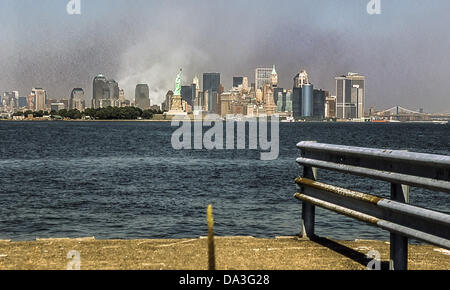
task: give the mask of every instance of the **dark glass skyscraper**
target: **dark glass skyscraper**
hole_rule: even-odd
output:
[[[94,78],[93,83],[92,107],[93,108],[100,108],[100,100],[104,98],[105,90],[107,86],[107,81],[106,77],[102,74],[100,74]]]
[[[217,99],[215,96],[219,93],[220,79],[220,73],[204,73],[203,76],[203,90],[204,92],[208,91],[208,108],[209,112],[214,112],[215,109],[217,105]]]
[[[197,85],[193,84],[190,86],[182,86],[181,91],[181,95],[182,99],[186,101],[189,105],[193,107],[194,105],[194,98],[196,94],[196,86]]]
[[[233,87],[236,88],[240,86],[241,85],[243,85],[243,77],[233,77]]]
[[[312,84],[304,84],[302,88],[302,116],[305,117],[313,117],[313,99],[314,89]]]
[[[273,89],[273,93],[274,99],[275,104],[277,104],[278,100],[278,97],[279,93],[283,93],[284,89],[282,88],[277,87]]]
[[[313,101],[313,117],[320,119],[326,118],[325,117],[325,108],[326,96],[326,92],[322,90],[314,90]]]
[[[93,85],[92,108],[98,108],[110,106],[119,106],[119,87],[118,83],[114,80],[108,80],[104,75],[100,74],[94,78]]]
[[[149,90],[149,86],[146,84],[139,84],[136,86],[135,93],[135,103],[136,107],[142,109],[142,110],[146,110],[150,108]]]
[[[293,114],[294,118],[298,119],[302,117],[302,88],[293,88],[292,101],[293,110]]]

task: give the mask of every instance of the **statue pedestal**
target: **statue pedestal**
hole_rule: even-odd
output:
[[[180,95],[174,95],[172,98],[171,103],[171,107],[167,115],[175,115],[173,116],[180,115],[187,115],[187,114],[184,110],[182,104],[182,99]]]

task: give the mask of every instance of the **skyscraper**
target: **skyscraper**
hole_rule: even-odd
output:
[[[302,117],[313,117],[313,106],[314,88],[312,84],[304,84],[302,88]]]
[[[119,93],[120,91],[118,83],[114,80],[108,80],[107,82],[109,97],[111,104],[111,106],[116,107],[120,106],[119,105]]]
[[[18,100],[18,107],[21,108],[26,108],[27,106],[27,98],[25,97],[19,97]]]
[[[119,87],[118,83],[114,80],[108,80],[103,74],[99,74],[94,78],[93,83],[92,107],[93,108],[101,108],[109,106],[120,106],[119,95]]]
[[[337,118],[342,119],[353,119],[357,118],[359,119],[364,117],[365,91],[365,77],[357,73],[348,73],[347,76],[336,77],[336,90],[337,98],[336,103],[337,108],[336,112]]]
[[[277,107],[276,112],[279,113],[292,113],[293,109],[292,95],[292,91],[281,90],[283,91],[278,91],[277,103]]]
[[[306,70],[301,70],[294,78],[294,82],[292,96],[292,106],[293,114],[294,118],[308,117],[313,115],[313,87],[310,83],[309,77]]]
[[[243,85],[243,77],[233,77],[233,88],[237,88],[241,85]]]
[[[265,84],[272,84],[273,74],[275,67],[271,67],[273,68],[257,68],[255,71],[255,89],[261,89],[263,88]]]
[[[33,88],[32,90],[32,94],[34,97],[34,110],[37,111],[45,111],[46,109],[46,101],[47,97],[46,92],[44,89],[40,88]]]
[[[71,93],[71,95],[69,101],[69,110],[76,109],[79,111],[84,111],[85,108],[84,91],[82,88],[74,88]]]
[[[136,107],[142,109],[142,110],[146,110],[150,108],[149,90],[149,86],[146,84],[139,84],[136,86],[135,93],[135,103]]]
[[[292,98],[293,114],[294,118],[298,119],[302,117],[302,88],[298,87],[294,87],[293,90],[292,94]]]
[[[204,73],[203,76],[203,90],[204,92],[208,92],[208,111],[210,112],[214,112],[217,105],[217,95],[219,94],[220,80],[220,73]]]
[[[308,74],[307,74],[306,70],[301,70],[294,78],[294,88],[302,88],[304,84],[308,84],[310,83]]]
[[[278,75],[275,68],[275,64],[273,67],[273,69],[271,73],[271,82],[272,88],[274,88],[278,87]]]
[[[106,77],[102,74],[99,74],[94,78],[93,83],[92,107],[92,108],[97,109],[95,108],[100,108],[100,100],[104,98],[105,89],[107,81]]]
[[[193,107],[194,105],[194,100],[196,93],[196,86],[197,85],[193,84],[190,86],[182,86],[181,89],[181,95],[182,99],[186,101],[189,105]]]
[[[276,105],[278,102],[279,94],[284,92],[284,89],[282,88],[276,87],[278,88],[274,88],[273,90],[274,94],[274,101]]]
[[[326,112],[325,114],[325,109],[326,99],[328,92],[321,90],[316,90],[315,88],[313,96],[313,117],[320,119],[321,119],[325,118]]]

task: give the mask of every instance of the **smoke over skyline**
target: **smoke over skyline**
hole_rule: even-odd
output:
[[[21,95],[27,95],[33,86],[46,88],[50,97],[67,98],[73,87],[84,87],[88,101],[92,96],[92,79],[100,73],[116,80],[125,91],[128,99],[133,99],[136,84],[143,81],[149,84],[152,103],[160,104],[168,90],[173,89],[176,72],[183,67],[185,84],[190,84],[196,74],[200,80],[203,72],[220,72],[224,88],[230,88],[232,76],[245,75],[253,82],[255,67],[276,65],[281,87],[292,88],[294,74],[306,68],[315,87],[335,92],[335,76],[357,71],[367,77],[367,107],[374,106],[380,109],[401,105],[412,109],[423,108],[427,111],[438,112],[450,110],[450,84],[447,80],[450,71],[448,17],[450,2],[445,0],[426,1],[412,0],[398,0],[382,1],[382,15],[369,15],[366,10],[367,0],[272,0],[189,0],[183,1],[171,0],[159,1],[137,0],[81,0],[81,15],[67,15],[66,10],[67,0],[2,0],[0,4],[0,91],[19,90]]]

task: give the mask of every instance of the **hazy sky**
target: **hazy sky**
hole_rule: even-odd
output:
[[[167,90],[173,89],[175,76],[179,68],[184,68],[184,82],[189,85],[196,74],[201,78],[203,72],[221,72],[224,87],[229,89],[233,75],[247,75],[253,83],[255,67],[276,65],[281,84],[284,88],[292,88],[294,75],[301,69],[306,69],[314,86],[335,92],[334,77],[349,72],[359,72],[367,77],[367,107],[388,108],[398,104],[412,109],[423,108],[428,111],[437,112],[450,110],[450,0],[381,0],[382,15],[369,15],[365,9],[369,0],[105,0],[81,0],[81,15],[68,15],[66,11],[67,0],[0,0],[0,91],[19,90],[21,95],[27,95],[32,87],[44,87],[51,98],[67,98],[73,87],[84,87],[88,101],[92,95],[92,80],[95,75],[102,73],[118,81],[129,99],[133,99],[135,83],[146,82],[150,84],[152,103],[161,102]]]

